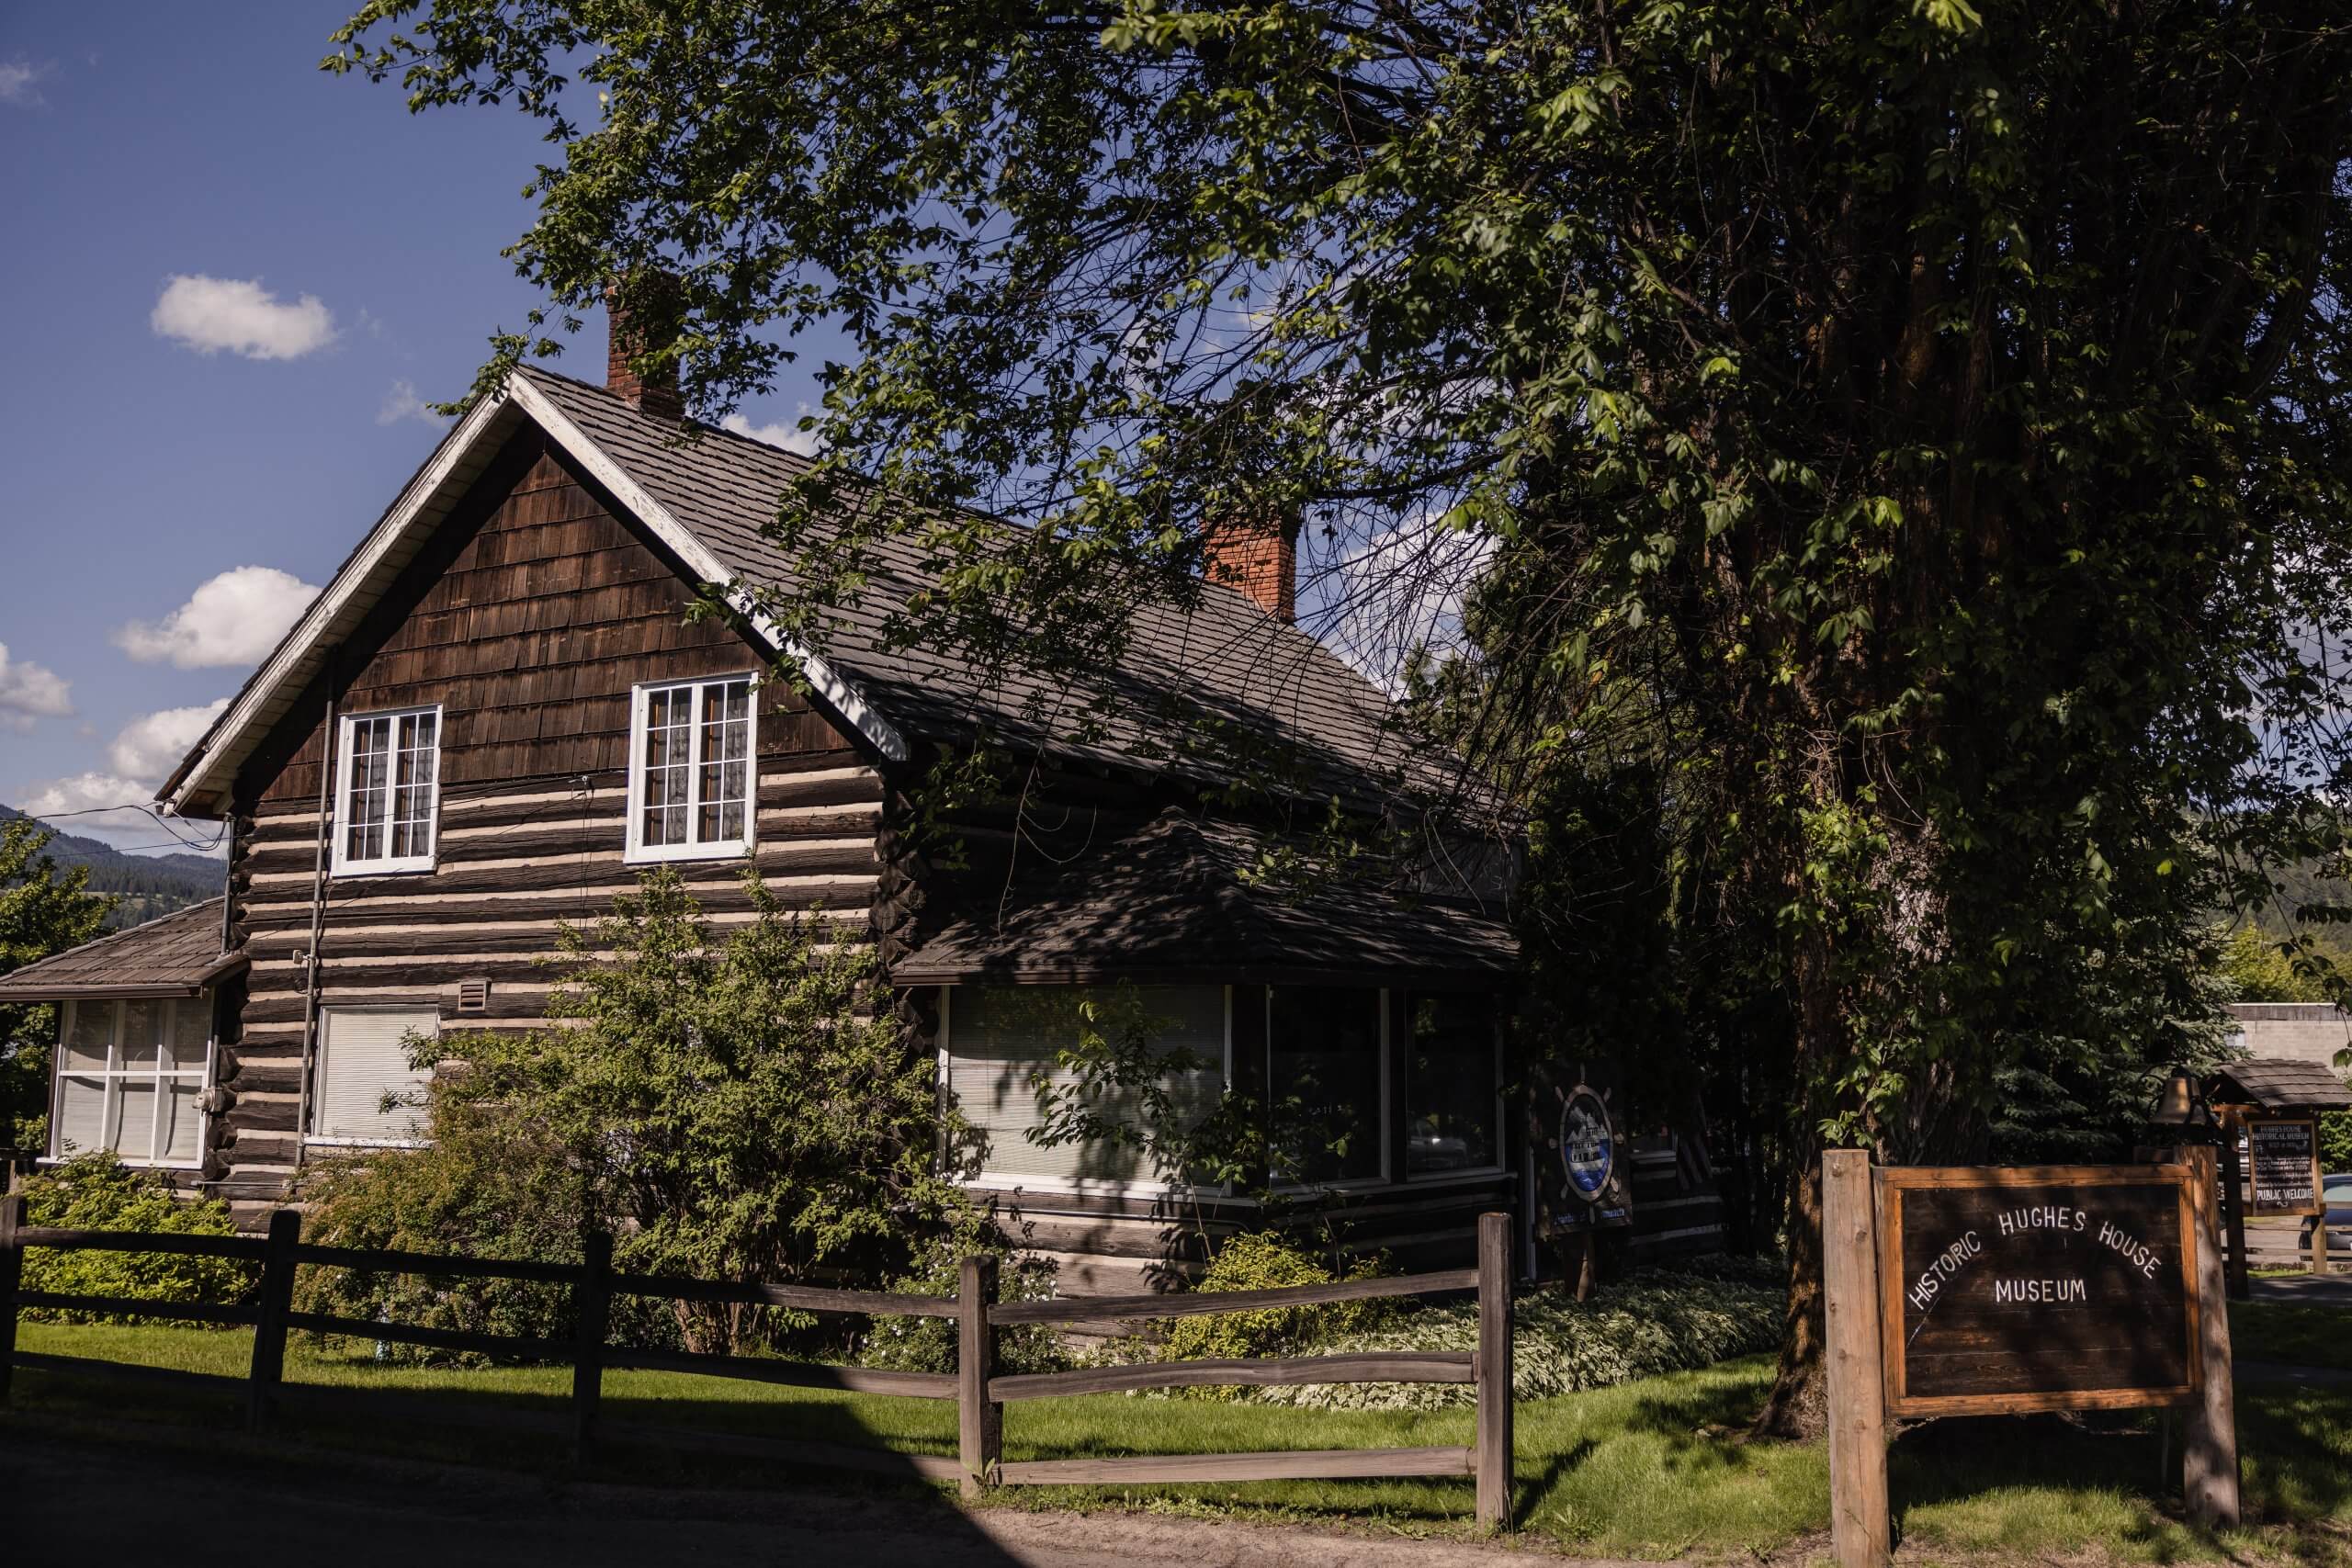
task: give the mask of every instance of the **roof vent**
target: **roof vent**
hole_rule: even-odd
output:
[[[490,990],[490,981],[486,978],[473,978],[459,981],[458,1010],[460,1013],[480,1013],[487,1010]]]

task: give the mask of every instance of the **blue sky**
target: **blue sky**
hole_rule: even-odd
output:
[[[531,217],[518,191],[546,148],[524,116],[502,109],[409,116],[398,90],[317,71],[345,6],[295,3],[191,9],[13,2],[0,13],[0,291],[9,311],[0,382],[0,802],[51,815],[143,798],[317,583],[322,583],[441,434],[417,405],[464,390],[495,326],[518,324],[535,297],[499,254]],[[167,839],[154,821],[126,812],[59,820],[130,848]],[[593,379],[603,372],[603,323],[592,320],[560,367]],[[752,419],[790,421],[799,407],[789,386]]]

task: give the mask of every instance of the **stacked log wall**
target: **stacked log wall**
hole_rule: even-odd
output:
[[[413,1006],[438,1010],[444,1031],[542,1028],[562,971],[548,966],[561,925],[588,926],[634,886],[640,867],[625,863],[628,726],[635,684],[761,671],[761,652],[720,616],[690,617],[695,595],[674,565],[616,515],[613,502],[531,436],[491,468],[470,508],[453,518],[346,651],[337,697],[341,715],[441,705],[435,866],[428,873],[331,876],[318,949],[319,1005]],[[313,693],[307,728],[287,731],[241,783],[232,848],[231,932],[252,960],[243,1003],[224,1034],[220,1079],[228,1109],[216,1118],[208,1174],[243,1219],[282,1200],[298,1164],[321,773],[331,746],[322,690]],[[881,883],[876,846],[885,790],[877,770],[831,722],[778,680],[762,687],[756,707],[758,798],[753,863],[786,903],[852,912],[863,932]],[[671,863],[717,926],[751,919],[741,856]],[[459,1012],[460,983],[489,980],[488,1008]]]

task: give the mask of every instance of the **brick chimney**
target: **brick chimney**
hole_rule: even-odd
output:
[[[1278,524],[1231,522],[1210,525],[1203,539],[1206,580],[1237,589],[1285,624],[1296,621],[1296,544],[1300,525],[1294,520]]]
[[[673,423],[684,420],[684,409],[674,364],[649,378],[641,376],[630,362],[649,346],[665,343],[677,328],[679,282],[673,274],[659,272],[637,285],[639,299],[635,315],[621,303],[619,284],[608,285],[605,291],[608,318],[608,355],[607,388],[650,416]],[[645,329],[639,330],[639,317],[645,318]]]

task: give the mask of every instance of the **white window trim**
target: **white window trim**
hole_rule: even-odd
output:
[[[442,704],[338,715],[330,873],[332,876],[426,874],[434,870],[440,841],[438,812],[442,775],[442,743],[445,733]],[[347,829],[352,821],[350,796],[353,774],[352,755],[356,726],[362,721],[395,720],[392,733],[396,742],[398,719],[427,714],[434,716],[434,773],[428,808],[430,848],[422,855],[356,860],[347,853]],[[389,848],[390,795],[387,788],[387,844]]]
[[[961,1183],[967,1189],[1001,1192],[1034,1192],[1055,1195],[1116,1198],[1172,1196],[1208,1199],[1230,1194],[1230,1184],[1204,1185],[1155,1179],[1113,1180],[1097,1178],[1059,1178],[989,1171],[985,1168]],[[942,1107],[951,1106],[952,1001],[955,987],[938,987],[940,1021],[937,1063],[938,1092]],[[1224,1031],[1221,1092],[1232,1083],[1234,987],[1223,986]]]
[[[325,1024],[326,1013],[423,1013],[429,1010],[414,1006],[338,1006],[320,1009],[318,1026],[318,1047],[313,1064],[314,1090],[309,1097],[309,1117],[313,1124],[322,1113],[325,1078],[331,1044]],[[421,1149],[432,1146],[429,1139],[401,1140],[356,1138],[316,1134],[306,1126],[300,1138],[304,1147],[347,1148]],[[435,1039],[439,1040],[442,1021],[435,1011]]]
[[[98,1077],[105,1083],[100,1126],[107,1125],[121,1080],[142,1075],[111,1066],[119,1055],[125,1007],[130,999],[157,1000],[167,1010],[161,1026],[161,1039],[175,1038],[179,1007],[200,1007],[207,1010],[205,1047],[195,1108],[198,1118],[195,1158],[184,1162],[161,1158],[158,1147],[164,1078],[187,1077],[200,1070],[176,1066],[167,1075],[158,1066],[146,1075],[157,1084],[156,1114],[150,1117],[148,1154],[139,1157],[119,1150],[109,1151],[126,1168],[167,1170],[199,1170],[209,1142],[210,1114],[204,1108],[204,1092],[213,1085],[218,1045],[210,990],[193,998],[74,998],[59,1002],[59,1036],[54,1050],[46,1156],[42,1163],[56,1164],[74,1156],[62,1152],[64,1085],[67,1077]],[[113,1010],[107,1050],[108,1067],[96,1072],[69,1068],[66,1047],[79,1008],[102,1005]]]
[[[751,855],[755,850],[759,789],[758,717],[759,671],[745,671],[640,682],[631,689],[628,778],[628,817],[624,863],[633,864],[674,861],[722,859]],[[704,709],[709,686],[743,680],[751,686],[746,722],[746,793],[743,830],[741,839],[648,846],[643,840],[643,807],[648,697],[652,692],[685,688],[694,691],[689,746],[699,748],[702,743]],[[686,766],[689,787],[687,816],[690,833],[698,814],[702,760],[695,755]]]

